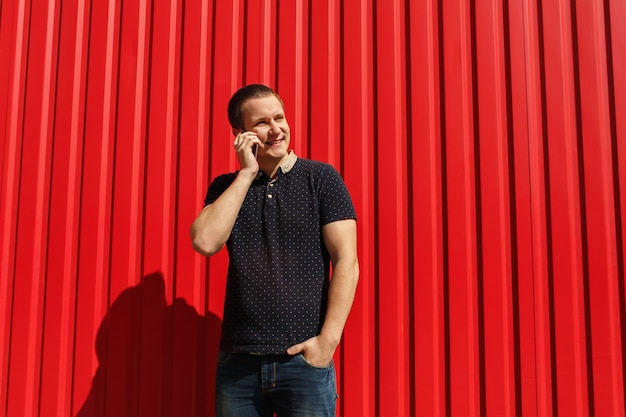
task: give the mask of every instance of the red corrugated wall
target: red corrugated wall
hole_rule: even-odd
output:
[[[225,253],[207,261],[192,251],[187,230],[200,208],[209,181],[219,173],[237,169],[224,107],[231,93],[243,83],[263,82],[274,86],[285,100],[296,154],[332,163],[345,177],[358,213],[361,278],[357,298],[336,357],[340,391],[339,416],[623,416],[625,412],[626,312],[624,273],[626,197],[626,5],[623,0],[403,0],[169,0],[1,0],[0,5],[0,363],[0,416],[212,416],[213,373],[224,293]]]

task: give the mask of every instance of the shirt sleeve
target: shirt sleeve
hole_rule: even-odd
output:
[[[234,180],[236,174],[223,174],[216,177],[210,185],[206,194],[204,202],[204,206],[212,204],[230,185]]]
[[[322,179],[320,189],[320,222],[322,226],[331,222],[348,219],[356,219],[357,218],[353,203],[344,181],[336,169],[330,165],[324,165],[322,172]]]

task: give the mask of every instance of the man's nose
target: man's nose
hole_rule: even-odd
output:
[[[271,134],[279,134],[280,132],[280,126],[274,121],[270,121],[269,126],[270,127],[269,132]]]

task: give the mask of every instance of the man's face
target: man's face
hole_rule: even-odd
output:
[[[241,107],[243,118],[243,125],[246,130],[256,133],[263,144],[258,150],[258,161],[280,158],[287,154],[290,140],[290,129],[286,119],[283,106],[279,99],[275,95],[265,97],[248,99],[244,102]]]

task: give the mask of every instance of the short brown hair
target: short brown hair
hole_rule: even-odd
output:
[[[273,95],[277,97],[284,109],[284,103],[278,94],[271,88],[262,84],[250,84],[240,88],[234,93],[228,103],[228,119],[232,128],[239,129],[243,129],[243,124],[241,108],[243,103],[248,99],[257,98],[262,98]]]

